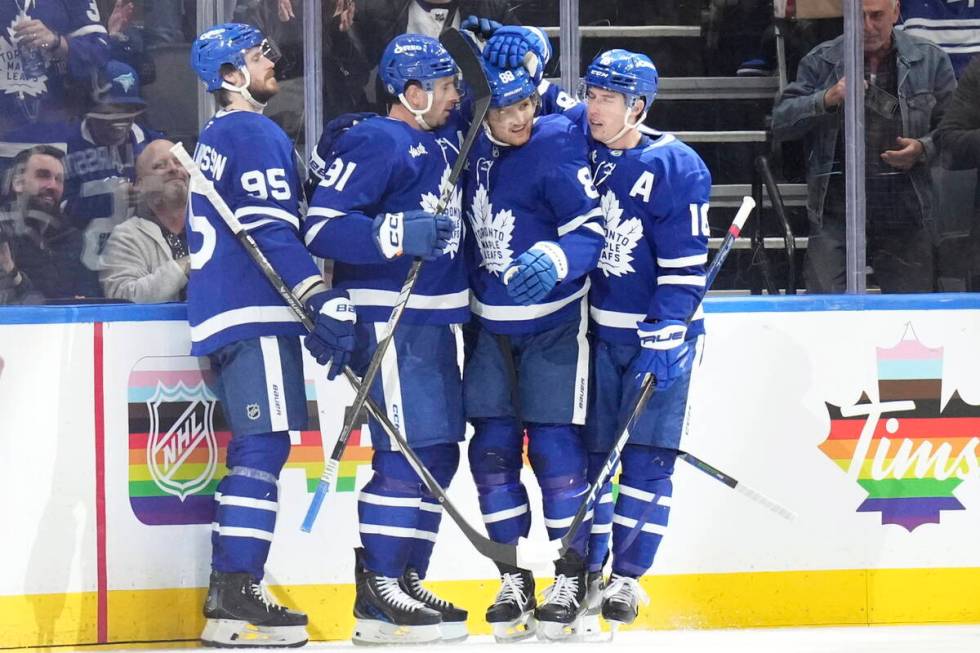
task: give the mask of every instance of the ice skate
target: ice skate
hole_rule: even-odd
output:
[[[584,641],[600,641],[602,637],[601,625],[599,620],[605,583],[602,572],[589,572],[587,577],[586,607],[581,616],[577,639]]]
[[[422,581],[417,571],[409,568],[401,579],[401,586],[405,593],[414,599],[423,603],[426,607],[439,613],[441,617],[441,637],[444,642],[459,642],[465,640],[468,635],[466,624],[468,615],[467,611],[459,608],[453,604],[437,596],[422,585]]]
[[[529,571],[514,568],[501,571],[501,587],[492,605],[486,611],[486,621],[491,624],[496,641],[503,643],[523,640],[534,635],[536,624],[533,614],[536,603],[534,595],[535,585],[533,576]]]
[[[362,549],[356,549],[356,566],[355,570],[356,596],[354,608],[355,630],[351,640],[358,645],[413,644],[441,641],[441,613],[427,607],[424,603],[407,594],[402,588],[398,578],[386,577],[363,568]]]
[[[622,624],[632,624],[638,613],[638,603],[641,602],[645,605],[649,603],[649,598],[636,579],[630,577],[613,574],[603,596],[601,611],[602,616],[610,625],[614,634]]]
[[[570,551],[564,558],[556,562],[556,574],[554,584],[545,591],[545,599],[534,612],[538,623],[537,634],[539,639],[550,641],[561,641],[577,638],[581,633],[581,618],[586,608],[587,575],[584,561],[574,551]]]
[[[202,645],[210,647],[234,648],[245,647],[300,647],[308,641],[306,627],[308,620],[306,614],[291,610],[275,602],[263,585],[248,573],[224,573],[212,570],[209,589],[204,608],[204,615],[207,620],[201,636]]]

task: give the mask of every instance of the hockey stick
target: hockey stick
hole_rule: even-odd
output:
[[[530,541],[523,539],[516,545],[494,542],[477,531],[451,502],[445,492],[414,452],[401,432],[392,424],[385,411],[380,408],[371,397],[367,397],[366,404],[369,413],[380,423],[387,434],[395,440],[412,468],[472,544],[481,554],[493,560],[514,566],[526,567],[543,564],[551,560],[553,552],[550,544]],[[265,256],[250,233],[246,231],[209,180],[208,181],[180,143],[170,150],[190,174],[193,186],[209,200],[270,283],[308,331],[312,331],[314,325],[304,308]],[[356,392],[361,386],[357,377],[348,366],[342,372]]]
[[[589,488],[583,501],[564,535],[559,541],[559,558],[567,552],[579,528],[592,510],[593,504],[599,492],[618,464],[622,451],[630,437],[630,430],[644,410],[657,385],[652,374],[647,374],[641,386],[640,394],[635,402],[628,418],[624,424],[596,479]],[[713,259],[706,273],[705,290],[707,292],[721,268],[736,239],[755,205],[755,201],[749,196],[745,196],[718,252]],[[692,316],[686,321],[691,322]]]
[[[756,502],[761,504],[780,516],[790,521],[795,520],[796,514],[791,510],[714,467],[689,452],[678,449],[677,456],[692,466]]]
[[[393,338],[395,330],[407,305],[410,296],[419,276],[423,260],[417,257],[412,263],[404,283],[399,293],[387,323],[384,336],[379,340],[364,375],[329,461],[320,479],[302,525],[302,531],[310,531],[326,496],[337,475],[340,460],[354,426],[354,422],[361,410],[381,366],[384,355]],[[444,213],[466,161],[467,155],[481,129],[481,125],[489,107],[491,92],[480,61],[458,30],[452,29],[442,33],[440,41],[456,62],[474,95],[473,120],[460,148],[457,159],[451,170],[447,185],[443,190],[435,213]]]

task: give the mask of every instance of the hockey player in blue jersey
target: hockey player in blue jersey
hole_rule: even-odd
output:
[[[435,214],[460,148],[461,123],[455,61],[436,39],[418,35],[400,35],[387,44],[378,72],[392,101],[388,115],[365,118],[345,131],[325,130],[310,167],[318,181],[313,187],[304,238],[313,254],[334,259],[334,286],[348,290],[358,309],[357,346],[351,366],[362,374],[386,329],[386,323],[414,256],[426,260],[371,392],[442,487],[448,486],[459,464],[459,442],[463,439],[462,390],[454,327],[469,318],[469,293],[461,243],[460,191],[453,188],[445,214]],[[441,508],[379,425],[370,420],[374,474],[358,496],[361,547],[355,553],[355,644],[411,643],[465,639],[467,613],[431,593],[423,585],[441,518]]]
[[[468,156],[469,173],[465,192],[472,263],[470,276],[476,322],[470,329],[464,376],[464,405],[475,432],[467,451],[488,533],[495,541],[514,542],[529,532],[531,518],[527,492],[520,479],[524,431],[528,432],[528,455],[543,496],[544,521],[551,539],[563,536],[586,488],[587,456],[580,429],[585,419],[588,384],[587,304],[588,276],[597,264],[604,240],[601,213],[587,158],[587,142],[579,129],[561,114],[535,118],[539,99],[533,81],[525,70],[485,67],[493,96],[484,130]],[[501,589],[486,615],[499,640],[523,638],[536,632],[542,639],[560,639],[576,630],[586,585],[586,530],[564,558],[556,563],[555,582],[535,609],[534,580],[529,571],[500,565]]]
[[[201,638],[209,646],[297,646],[307,642],[306,615],[276,604],[261,582],[276,523],[278,504],[278,477],[290,451],[289,431],[307,428],[307,415],[300,338],[304,328],[205,196],[192,192],[188,236],[192,270],[187,298],[193,355],[208,356],[216,376],[217,390],[232,433],[226,460],[228,472],[218,485],[212,539],[212,571],[204,611],[207,622]],[[203,32],[191,47],[191,65],[221,107],[201,132],[193,158],[297,298],[315,318],[315,330],[306,337],[306,346],[332,377],[346,362],[353,347],[354,310],[345,291],[328,290],[314,261],[301,240],[300,183],[289,138],[261,110],[277,90],[274,47],[252,25],[222,24]]]
[[[595,479],[636,396],[640,382],[648,372],[656,376],[657,388],[622,454],[619,493],[614,507],[608,483],[597,500],[589,547],[589,607],[598,605],[611,530],[612,534],[612,574],[601,596],[601,614],[612,623],[632,623],[645,596],[637,581],[651,566],[666,528],[671,502],[673,469],[687,414],[691,375],[700,358],[703,324],[700,305],[705,289],[708,225],[707,216],[711,177],[699,155],[673,136],[640,128],[657,91],[658,72],[647,56],[618,49],[599,54],[589,67],[583,83],[584,104],[577,103],[559,89],[543,83],[546,111],[562,111],[589,135],[594,176],[605,217],[606,241],[591,290],[592,388],[585,434],[590,449],[590,483]],[[499,30],[489,42],[484,56],[501,63],[540,69],[551,52],[546,40],[538,30],[508,27]]]

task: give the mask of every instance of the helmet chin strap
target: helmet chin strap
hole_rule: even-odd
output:
[[[260,102],[254,98],[248,89],[251,82],[251,75],[245,66],[239,68],[245,79],[244,85],[240,86],[236,86],[226,81],[222,81],[222,88],[234,92],[239,93],[257,112],[262,113],[268,104]]]
[[[431,132],[432,128],[424,119],[423,115],[431,110],[434,99],[434,95],[432,91],[426,91],[427,99],[427,103],[425,108],[421,110],[416,109],[412,106],[403,93],[398,94],[398,98],[401,104],[411,113],[422,130]]]
[[[498,139],[493,135],[492,130],[485,120],[482,125],[484,132],[488,139],[495,145],[505,147],[509,147],[510,145]]]
[[[611,138],[602,140],[605,145],[610,146],[621,138],[631,130],[636,129],[644,122],[647,114],[647,107],[644,107],[643,113],[639,115],[636,121],[632,123],[630,121],[630,114],[632,109],[635,104],[636,100],[635,98],[628,108],[623,119],[624,126]]]

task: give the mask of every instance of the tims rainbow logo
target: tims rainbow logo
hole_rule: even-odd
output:
[[[214,492],[225,471],[226,451],[231,435],[213,389],[213,377],[206,358],[186,357],[153,357],[141,359],[130,373],[128,389],[129,445],[129,496],[133,512],[142,523],[149,525],[208,524],[212,521]],[[290,433],[292,447],[285,469],[295,468],[304,470],[308,492],[314,491],[324,467],[325,456],[319,422],[314,383],[307,379],[306,389],[309,430]],[[353,492],[358,467],[370,461],[371,448],[361,444],[361,433],[355,430],[345,451],[335,492]]]
[[[892,348],[877,348],[878,402],[871,402],[865,392],[857,405],[849,407],[826,406],[831,418],[830,434],[818,448],[870,494],[858,508],[858,512],[880,512],[882,524],[899,524],[910,532],[922,524],[940,522],[941,511],[964,510],[963,504],[952,494],[959,484],[978,470],[977,451],[980,438],[980,408],[965,403],[955,390],[944,406],[942,389],[943,347],[931,348],[922,345],[909,324],[902,340]]]

